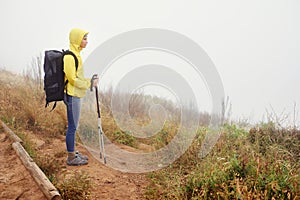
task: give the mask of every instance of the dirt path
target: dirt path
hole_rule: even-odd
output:
[[[84,148],[80,147],[79,146],[79,150],[83,153],[89,156],[89,164],[85,166],[77,167],[72,167],[68,166],[67,169],[68,171],[77,170],[83,170],[87,171],[90,175],[93,181],[93,185],[94,187],[92,193],[92,199],[118,199],[122,200],[129,199],[143,199],[143,191],[146,184],[144,175],[124,173],[114,170],[102,164],[97,160],[90,155]]]
[[[113,169],[101,163],[96,159],[83,147],[77,144],[76,148],[82,153],[89,156],[89,164],[82,166],[66,166],[65,161],[66,157],[64,156],[60,159],[64,163],[59,173],[59,179],[62,180],[62,177],[70,175],[77,171],[82,171],[87,173],[91,179],[93,187],[91,193],[90,199],[107,199],[114,200],[121,199],[119,200],[135,199],[144,199],[144,191],[147,185],[146,175],[144,174],[124,173]],[[62,154],[66,151],[65,148],[65,136],[60,136],[54,139],[49,139],[48,142],[42,142],[46,139],[39,135],[35,135],[28,133],[27,134],[31,139],[31,140],[39,146],[37,149],[40,154],[49,155]]]
[[[76,172],[86,172],[90,177],[92,184],[90,199],[108,199],[113,200],[142,199],[147,182],[144,174],[140,174],[122,173],[107,166],[101,163],[90,154],[84,147],[77,145],[77,149],[84,154],[89,155],[89,164],[84,166],[67,166],[65,163],[65,156],[60,159],[64,163],[58,174],[58,177],[61,181],[66,176],[74,174]],[[5,133],[1,132],[0,137],[0,159],[7,162],[2,162],[0,169],[0,199],[20,199],[41,200],[46,199],[32,178],[11,146],[12,142]],[[53,155],[65,151],[65,144],[64,137],[62,136],[45,143],[42,137],[27,133],[27,135],[36,147],[36,149],[40,155]]]
[[[22,162],[17,155],[10,144],[14,143],[9,139],[5,133],[0,132],[0,158],[1,162],[0,166],[0,199],[8,199],[6,200],[13,199],[37,199],[41,200],[46,199],[42,192],[41,192],[33,179],[27,169],[23,166]]]

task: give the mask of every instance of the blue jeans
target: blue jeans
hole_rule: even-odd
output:
[[[66,143],[67,151],[71,153],[71,152],[75,152],[75,141],[76,131],[78,127],[79,123],[80,113],[81,107],[81,103],[80,98],[72,96],[65,94],[64,101],[65,105],[66,103],[67,110],[68,126],[66,134]]]

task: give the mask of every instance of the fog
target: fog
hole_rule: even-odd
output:
[[[47,49],[68,49],[68,34],[71,28],[78,27],[89,31],[89,43],[87,48],[82,51],[84,61],[101,44],[116,35],[129,31],[144,28],[155,28],[171,30],[184,35],[200,45],[213,62],[221,78],[226,96],[228,96],[232,105],[232,119],[245,119],[256,122],[266,119],[266,111],[276,113],[279,117],[284,114],[290,114],[289,122],[293,123],[294,104],[298,112],[300,105],[299,79],[300,71],[300,2],[296,0],[258,0],[248,1],[232,0],[224,1],[218,0],[206,1],[202,0],[182,1],[167,0],[163,1],[154,0],[150,1],[131,0],[127,1],[94,1],[90,0],[84,1],[56,0],[47,2],[35,0],[22,1],[10,0],[1,0],[0,15],[2,46],[0,57],[0,67],[18,73],[22,73],[26,67],[30,67],[31,60]],[[298,126],[300,126],[300,115],[296,118]],[[105,80],[114,79],[113,75],[109,75]]]

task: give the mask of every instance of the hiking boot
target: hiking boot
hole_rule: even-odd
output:
[[[78,151],[76,151],[75,154],[76,155],[81,158],[85,160],[88,160],[89,159],[88,156],[82,154]]]
[[[72,166],[77,166],[89,164],[87,163],[89,162],[85,159],[83,159],[77,155],[76,155],[74,159],[71,160],[67,159],[67,165]]]

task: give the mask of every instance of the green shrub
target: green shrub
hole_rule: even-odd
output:
[[[299,130],[277,129],[271,126],[264,126],[252,129],[248,132],[234,125],[225,125],[222,131],[222,134],[213,149],[204,159],[197,158],[203,138],[203,134],[199,134],[188,151],[178,160],[168,167],[153,173],[149,177],[150,183],[146,191],[147,199],[297,199],[300,190],[299,185],[300,181],[299,174]]]
[[[116,131],[112,133],[112,140],[120,144],[122,144],[133,147],[136,147],[136,138],[130,134],[125,132],[120,131]]]
[[[84,172],[78,171],[80,172],[77,172],[70,177],[65,179],[63,182],[57,185],[57,189],[58,189],[61,195],[64,200],[70,200],[68,199],[76,200],[87,199],[89,198],[92,184],[90,179],[88,175]]]

